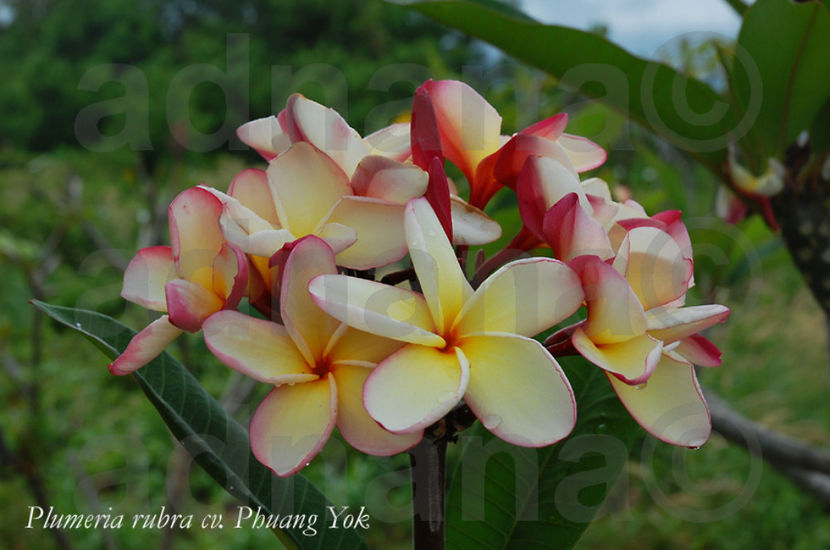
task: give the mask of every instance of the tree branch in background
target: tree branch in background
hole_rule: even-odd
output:
[[[705,390],[706,399],[709,405],[713,429],[729,441],[747,449],[765,460],[780,472],[788,477],[804,490],[815,497],[824,505],[830,508],[830,451],[814,447],[797,439],[776,432],[743,416],[712,391]]]

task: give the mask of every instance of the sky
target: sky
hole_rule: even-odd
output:
[[[654,58],[661,47],[688,33],[718,34],[732,39],[737,36],[740,19],[724,0],[521,0],[523,10],[536,20],[546,23],[563,25],[585,30],[596,24],[603,23],[609,28],[611,40],[638,55]]]

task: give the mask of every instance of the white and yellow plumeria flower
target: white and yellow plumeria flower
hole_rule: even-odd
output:
[[[205,341],[211,351],[230,367],[261,382],[276,386],[259,406],[251,421],[250,436],[252,450],[257,459],[280,476],[292,475],[306,465],[322,448],[336,424],[345,440],[367,454],[386,456],[406,450],[420,441],[421,433],[398,435],[386,431],[370,418],[362,404],[363,383],[375,365],[402,346],[400,342],[359,331],[340,323],[316,306],[308,292],[308,282],[319,275],[336,273],[333,253],[321,239],[311,236],[296,241],[288,256],[282,275],[280,310],[284,325],[253,318],[236,311],[220,312],[210,317],[203,326]]]
[[[389,431],[403,434],[423,429],[447,414],[462,398],[485,426],[502,439],[523,446],[544,446],[560,440],[572,430],[576,419],[575,401],[569,384],[555,359],[537,342],[530,337],[563,320],[579,308],[584,297],[576,274],[561,262],[541,257],[508,263],[481,284],[475,292],[467,282],[440,223],[426,199],[410,200],[405,217],[407,244],[423,294],[362,279],[337,275],[324,275],[313,279],[309,288],[316,303],[334,317],[358,329],[408,343],[378,365],[366,381],[363,401],[370,415]]]
[[[184,331],[197,332],[206,319],[219,310],[237,308],[247,286],[248,263],[241,251],[225,241],[219,226],[219,218],[222,211],[222,203],[204,188],[194,187],[181,192],[172,202],[168,211],[171,241],[171,246],[156,246],[141,249],[131,261],[124,273],[122,297],[152,310],[165,313],[135,336],[121,355],[109,365],[110,372],[117,375],[129,374],[155,358],[177,337]]]
[[[705,441],[711,429],[708,412],[689,360],[711,366],[719,364],[719,353],[698,332],[726,319],[729,309],[719,305],[680,307],[691,277],[691,263],[671,236],[655,227],[639,227],[631,230],[623,241],[619,253],[612,266],[596,257],[582,257],[571,264],[581,277],[589,316],[573,333],[572,344],[585,358],[604,369],[620,399],[642,426],[661,440],[678,445],[697,447]]]

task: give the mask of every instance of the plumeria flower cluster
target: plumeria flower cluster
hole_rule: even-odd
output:
[[[434,424],[464,407],[495,435],[518,446],[550,446],[570,434],[578,417],[573,391],[555,356],[578,353],[604,371],[619,398],[645,430],[670,443],[696,448],[708,438],[711,421],[692,366],[720,365],[720,351],[699,333],[729,315],[723,305],[685,306],[685,296],[693,283],[691,242],[677,210],[650,216],[634,201],[615,202],[605,181],[579,175],[604,163],[606,153],[590,140],[564,133],[568,116],[554,115],[511,136],[501,135],[501,116],[470,86],[456,81],[427,81],[415,93],[410,122],[394,124],[363,138],[335,111],[295,94],[278,115],[252,121],[239,128],[238,137],[265,158],[267,169],[247,169],[234,178],[226,192],[203,186],[186,189],[169,206],[170,245],[141,249],[126,269],[122,297],[164,314],[139,333],[109,368],[116,375],[128,374],[153,359],[180,333],[201,331],[209,350],[227,366],[273,387],[250,420],[252,453],[280,477],[297,473],[318,453],[336,427],[347,442],[368,455],[392,455],[414,447]],[[504,187],[517,196],[523,227],[505,249],[468,263],[469,247],[491,243],[501,237],[501,227],[483,212],[492,197]],[[444,172],[448,160],[466,180],[467,201]],[[544,343],[533,338],[557,326]],[[579,322],[559,326],[576,314]],[[243,299],[252,307],[239,312]]]

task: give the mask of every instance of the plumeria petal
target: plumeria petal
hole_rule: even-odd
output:
[[[501,226],[482,211],[453,194],[450,198],[451,213],[453,230],[453,244],[460,245],[476,246],[486,244],[494,241],[501,237]]]
[[[457,348],[443,351],[430,347],[411,344],[402,348],[382,362],[372,371],[364,386],[364,403],[369,414],[387,430],[397,433],[407,433],[421,430],[441,418],[457,404],[467,388],[469,377],[469,365],[463,353]]]
[[[166,347],[183,331],[171,324],[167,315],[163,315],[154,321],[133,337],[126,348],[109,366],[110,372],[115,375],[124,375],[129,374],[148,363],[163,352]]]
[[[394,434],[382,428],[368,413],[363,404],[363,389],[365,381],[372,371],[368,368],[356,366],[338,366],[333,372],[337,384],[338,396],[338,409],[337,426],[348,443],[362,452],[376,456],[390,456],[410,448],[419,442],[423,435],[421,430],[405,434]]]
[[[321,225],[331,210],[341,197],[350,193],[347,176],[331,159],[308,144],[301,142],[295,144],[288,150],[270,163],[267,173],[275,195],[276,208],[282,226],[298,237],[314,233],[317,227]]]
[[[333,160],[349,178],[352,175],[359,161],[370,152],[369,147],[354,129],[349,126],[339,113],[304,97],[300,94],[294,94],[288,99],[285,111],[286,129],[293,142],[308,142]]]
[[[364,367],[373,367],[393,353],[405,345],[403,342],[379,336],[365,332],[343,325],[342,335],[338,329],[339,336],[327,351],[326,356],[331,365],[348,365]]]
[[[514,189],[526,161],[534,159],[547,159],[558,164],[565,173],[578,182],[578,173],[566,151],[556,142],[542,137],[520,133],[515,136],[503,146],[494,167],[494,176],[500,183]]]
[[[458,81],[447,80],[435,81],[429,80],[421,86],[428,91],[438,124],[441,140],[441,146],[444,156],[459,168],[470,182],[474,181],[476,168],[481,160],[497,150],[500,145],[501,116],[484,98],[468,85]]]
[[[282,272],[282,279],[280,295],[280,312],[286,330],[310,364],[316,364],[321,360],[329,341],[340,323],[317,306],[308,291],[309,282],[316,276],[324,274],[336,274],[337,270],[333,253],[326,243],[314,236],[308,236],[296,242],[291,250]]]
[[[450,326],[464,303],[474,293],[461,269],[455,254],[439,221],[426,199],[414,199],[408,203],[405,218],[406,238],[411,258],[436,328],[440,333]]]
[[[695,448],[705,443],[711,433],[711,424],[708,409],[696,379],[693,366],[687,363],[680,363],[664,356],[645,385],[639,387],[629,385],[612,376],[608,376],[612,386],[620,399],[633,417],[650,433],[659,439],[672,444]]]
[[[582,326],[585,333],[595,344],[610,344],[624,342],[634,337],[643,335],[647,328],[647,319],[642,305],[630,285],[614,268],[595,257],[589,257],[582,261],[578,269],[585,294],[588,311],[587,322]]]
[[[443,338],[434,333],[434,327],[426,301],[420,293],[371,281],[338,275],[323,275],[313,279],[309,285],[309,290],[315,302],[331,316],[357,329],[396,340],[436,347],[443,347],[446,343]]]
[[[687,290],[692,274],[692,261],[684,257],[682,251],[674,239],[665,232],[653,227],[637,227],[628,232],[621,245],[613,264],[615,269],[624,275],[646,309],[651,309],[668,303],[682,296]]]
[[[696,334],[680,340],[678,346],[674,349],[674,353],[681,356],[687,361],[699,366],[708,367],[716,367],[721,365],[721,352],[713,343],[706,338],[698,334]]]
[[[228,195],[236,199],[243,205],[251,210],[274,227],[279,227],[279,222],[273,196],[268,179],[267,173],[263,170],[255,169],[247,169],[238,174],[232,181],[228,190]]]
[[[581,306],[584,297],[579,278],[568,266],[556,260],[545,258],[529,258],[512,262],[502,267],[482,283],[470,300],[466,302],[456,322],[456,330],[459,335],[496,332],[513,333],[525,336],[533,336],[549,328],[570,316]]]
[[[521,134],[538,136],[549,140],[556,141],[562,134],[567,124],[569,118],[567,113],[559,113],[548,118],[535,123],[521,131]]]
[[[183,279],[174,279],[165,285],[165,291],[170,322],[183,330],[190,332],[195,332],[199,330],[202,324],[209,316],[218,311],[224,306],[224,301],[213,292],[206,289],[199,284]]]
[[[283,326],[272,322],[248,316],[236,311],[221,311],[211,316],[203,325],[203,333],[206,345],[216,357],[233,369],[264,383],[281,384],[312,381],[318,378],[309,367],[304,358]]]
[[[588,360],[629,384],[639,384],[645,382],[652,374],[660,358],[663,345],[661,341],[653,339],[647,335],[642,335],[623,342],[596,345],[586,334],[581,327],[575,330],[572,337],[573,346]]]
[[[288,136],[284,131],[276,117],[272,115],[268,117],[253,120],[244,124],[237,129],[237,135],[241,141],[258,152],[264,159],[269,161],[285,150],[290,146],[290,140]]]
[[[334,253],[337,254],[347,249],[357,241],[357,232],[352,228],[339,223],[330,222],[325,224],[316,232],[316,236],[327,243]]]
[[[125,299],[156,311],[166,312],[167,308],[164,290],[164,286],[172,279],[176,277],[171,248],[167,246],[155,246],[139,250],[125,270],[121,295]]]
[[[600,146],[588,139],[583,137],[563,133],[558,139],[558,143],[566,152],[578,172],[584,172],[601,166],[607,160],[607,152]]]
[[[364,141],[370,149],[370,155],[381,155],[402,162],[411,156],[410,129],[410,123],[406,122],[399,122],[383,128],[365,137]]]
[[[663,341],[667,344],[687,337],[702,331],[718,323],[724,323],[730,312],[729,308],[721,305],[713,304],[678,308],[656,308],[647,312],[649,334]]]
[[[350,228],[356,232],[356,242],[338,254],[337,264],[354,269],[364,270],[385,265],[399,260],[405,256],[407,252],[403,223],[404,205],[368,197],[348,196],[340,200],[328,219]]]
[[[212,262],[225,241],[219,225],[219,219],[223,208],[222,203],[212,192],[200,187],[193,187],[182,192],[173,200],[168,210],[172,255],[179,277],[199,283],[208,289],[212,284]]]
[[[569,261],[579,256],[586,255],[594,255],[603,260],[608,259],[614,256],[614,252],[607,234],[603,226],[579,205],[577,193],[569,193],[546,212],[543,220],[542,227],[545,240],[552,248],[556,257],[564,261]]]
[[[224,298],[223,309],[233,309],[237,307],[243,296],[248,286],[248,261],[243,252],[237,247],[229,243],[225,243],[216,257],[213,264],[213,291],[219,297]]]
[[[464,397],[466,403],[487,428],[501,439],[517,445],[535,447],[553,444],[569,434],[576,423],[576,403],[569,383],[556,361],[537,341],[509,334],[489,334],[461,339],[459,344],[470,364],[470,380]]]
[[[250,426],[250,439],[252,452],[258,460],[267,466],[277,475],[282,477],[292,475],[304,467],[322,448],[333,430],[337,415],[337,387],[332,375],[318,380],[294,385],[283,385],[276,388],[262,401],[252,419]]]
[[[428,175],[424,170],[412,164],[405,164],[386,157],[370,155],[360,161],[351,180],[352,189],[356,195],[375,198],[403,205],[411,199],[422,196],[427,189]]]

